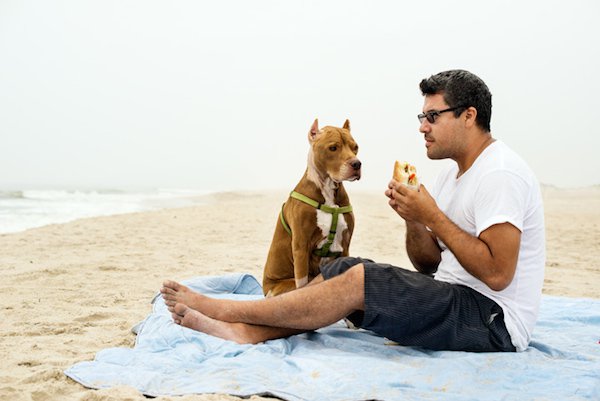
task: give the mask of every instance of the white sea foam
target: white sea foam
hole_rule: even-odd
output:
[[[205,191],[178,189],[160,189],[158,190],[133,192],[113,190],[91,190],[87,191],[43,190],[0,191],[0,233],[16,232],[31,228],[57,223],[64,223],[81,218],[119,214],[173,207],[182,207],[202,203],[203,197],[213,191]]]

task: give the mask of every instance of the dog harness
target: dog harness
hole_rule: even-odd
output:
[[[332,221],[329,233],[327,237],[327,241],[322,248],[313,250],[313,252],[316,256],[325,257],[331,257],[336,258],[340,256],[342,252],[330,252],[330,247],[332,246],[335,236],[337,228],[339,214],[344,214],[352,212],[352,206],[350,205],[342,207],[334,207],[322,204],[302,194],[292,190],[290,197],[298,200],[326,213],[332,214]],[[285,220],[283,212],[284,202],[280,215],[280,219],[284,228],[291,237],[292,233],[291,229]]]

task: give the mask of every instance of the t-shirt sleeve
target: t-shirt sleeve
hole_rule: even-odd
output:
[[[474,208],[476,232],[477,237],[485,230],[493,225],[508,222],[514,226],[522,232],[528,195],[528,187],[526,182],[523,178],[512,172],[504,170],[495,170],[483,176],[475,194],[475,208]]]

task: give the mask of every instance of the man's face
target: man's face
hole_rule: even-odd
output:
[[[464,143],[464,139],[461,134],[464,128],[460,119],[455,117],[454,112],[450,111],[435,116],[435,122],[431,123],[425,118],[421,124],[419,131],[424,134],[425,143],[428,158],[433,159],[443,159],[448,158],[455,159],[461,152]],[[448,104],[445,102],[442,94],[437,94],[433,95],[425,95],[424,100],[423,113],[434,111],[441,111],[449,108]]]

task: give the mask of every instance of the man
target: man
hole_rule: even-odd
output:
[[[539,185],[527,165],[503,143],[494,139],[490,132],[491,94],[483,81],[468,71],[454,70],[440,73],[423,80],[420,85],[424,100],[423,113],[418,115],[429,159],[449,158],[457,162],[440,174],[430,194],[422,184],[417,192],[392,180],[386,193],[390,205],[406,222],[406,243],[408,255],[417,272],[358,258],[341,258],[323,267],[322,274],[305,287],[279,296],[255,301],[217,300],[198,294],[175,282],[166,280],[161,291],[176,323],[213,335],[242,343],[255,343],[320,328],[347,317],[357,326],[370,330],[404,345],[415,345],[437,350],[492,351],[521,351],[527,347],[539,308],[545,261],[543,209]]]

